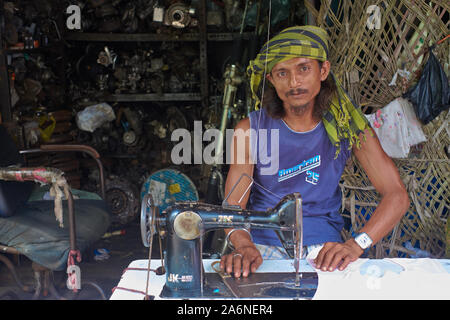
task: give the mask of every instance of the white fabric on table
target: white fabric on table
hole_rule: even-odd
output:
[[[417,299],[450,300],[450,259],[435,259],[425,258],[421,259],[389,258],[379,260],[375,259],[365,259],[361,258],[352,263],[343,271],[336,270],[332,272],[326,272],[316,269],[318,276],[318,288],[313,300],[329,299],[327,300],[344,300],[348,299],[365,300],[387,299],[391,300],[402,299]],[[137,270],[127,270],[122,276],[117,287],[130,289],[145,292],[147,275],[147,271]],[[256,272],[294,272],[293,260],[265,260]],[[166,277],[165,275],[158,276],[151,272],[149,294],[155,295],[155,299],[160,299],[159,295],[164,285]],[[145,296],[141,293],[120,289],[116,289],[110,299],[115,300],[142,300]],[[147,268],[149,260],[137,260],[130,263],[129,268]],[[310,272],[315,269],[305,260],[301,260],[300,267],[301,272]],[[203,260],[205,272],[215,272],[211,264],[219,260]],[[151,268],[155,269],[160,266],[160,260],[151,260]],[[394,264],[401,267],[393,267],[389,264]],[[313,254],[308,258],[313,259]]]

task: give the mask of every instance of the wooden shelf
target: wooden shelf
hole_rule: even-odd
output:
[[[123,102],[144,101],[201,101],[201,93],[166,93],[161,95],[154,93],[148,94],[112,94],[106,95],[101,97],[102,100],[109,102]]]
[[[96,33],[74,32],[67,32],[64,36],[65,40],[72,41],[81,41],[104,42],[151,42],[174,41],[200,41],[200,33],[185,33],[178,35],[159,34],[151,33],[139,33],[135,34],[117,33]],[[207,41],[231,41],[241,35],[238,33],[207,33]],[[242,36],[245,39],[249,39],[253,33],[243,33]]]

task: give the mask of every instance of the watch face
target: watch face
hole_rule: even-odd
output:
[[[365,249],[369,247],[372,243],[372,241],[370,237],[365,233],[360,233],[355,239],[355,240],[362,249]]]

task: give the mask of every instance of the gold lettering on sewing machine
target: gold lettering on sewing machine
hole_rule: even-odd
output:
[[[218,218],[218,222],[221,223],[232,223],[233,217],[232,215],[219,215]]]

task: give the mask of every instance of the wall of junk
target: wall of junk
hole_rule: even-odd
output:
[[[241,81],[231,107],[226,116],[228,128],[250,111],[251,103],[245,81],[245,67],[267,37],[268,13],[268,0],[228,0],[136,0],[36,1],[18,0],[14,1],[0,1],[3,9],[1,33],[2,53],[0,61],[1,79],[0,99],[3,125],[7,127],[21,149],[33,148],[43,144],[82,144],[91,146],[99,152],[106,171],[106,196],[118,223],[127,223],[137,216],[140,205],[140,192],[145,181],[156,171],[166,168],[175,168],[193,181],[201,200],[205,197],[212,165],[198,164],[173,166],[170,155],[175,142],[171,141],[171,134],[177,127],[193,131],[194,121],[202,121],[203,129],[219,128],[223,114],[223,96],[227,67],[234,63]],[[98,175],[95,163],[85,156],[66,154],[41,154],[27,157],[27,165],[48,165],[62,169],[73,188],[91,191],[97,191]],[[274,32],[290,25],[306,23],[307,19],[303,1],[272,0],[270,31]],[[67,9],[72,5],[76,5],[75,12]]]

